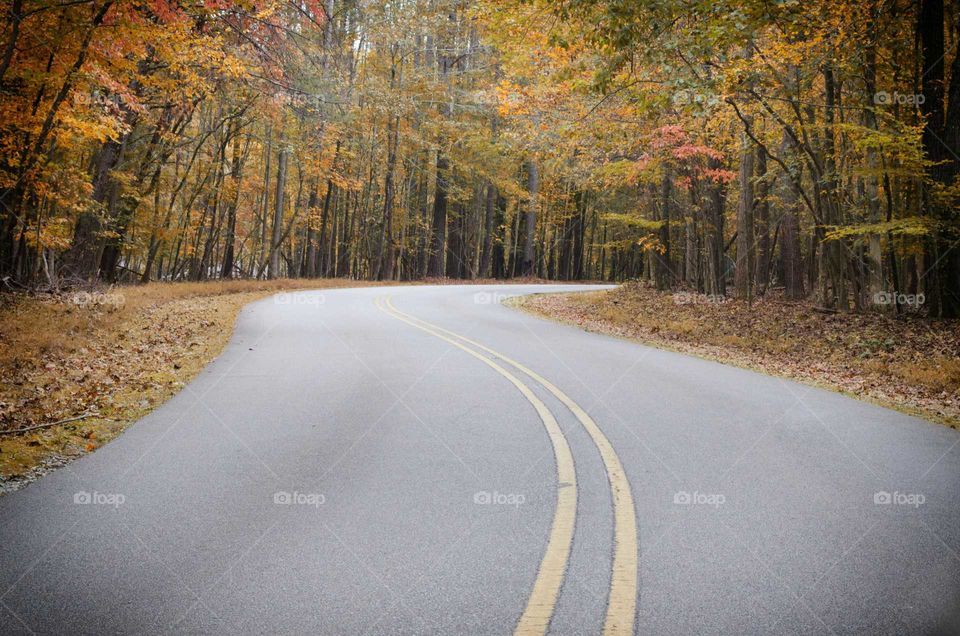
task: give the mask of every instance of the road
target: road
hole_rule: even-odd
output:
[[[549,286],[421,286],[287,293],[247,306],[225,351],[181,392],[108,445],[0,500],[0,633],[449,634],[553,633],[558,634],[960,634],[960,434],[956,431],[805,385],[543,321],[500,304],[506,295],[590,288]]]

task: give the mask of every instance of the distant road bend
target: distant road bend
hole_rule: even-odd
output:
[[[107,446],[0,500],[0,633],[5,634],[262,634],[960,634],[960,432],[797,383],[543,321],[501,304],[508,295],[596,289],[597,286],[502,286],[363,288],[290,293],[247,306],[224,353],[184,390]]]

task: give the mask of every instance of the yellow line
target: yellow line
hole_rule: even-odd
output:
[[[609,440],[585,410],[564,392],[537,373],[504,355],[480,343],[400,311],[393,305],[388,297],[385,301],[386,306],[399,317],[415,321],[477,347],[519,370],[540,384],[566,406],[582,424],[598,449],[605,467],[611,490],[614,518],[614,549],[609,601],[603,630],[605,635],[633,634],[637,595],[638,553],[637,529],[634,503],[630,487],[620,460]]]
[[[561,428],[547,406],[517,377],[495,362],[454,340],[443,335],[433,328],[418,324],[396,310],[390,311],[381,304],[381,299],[377,298],[375,302],[377,308],[393,317],[449,343],[483,362],[511,382],[534,408],[542,421],[552,444],[557,468],[557,501],[547,546],[525,609],[515,629],[515,634],[545,634],[551,620],[567,567],[576,519],[577,491],[576,474],[572,454]]]

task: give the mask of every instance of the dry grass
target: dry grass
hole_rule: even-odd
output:
[[[809,304],[785,302],[775,297],[751,304],[735,301],[716,303],[700,295],[660,293],[641,284],[630,284],[609,292],[534,296],[519,303],[532,312],[597,331],[767,372],[836,390],[955,427],[960,426],[960,321],[935,321],[913,316],[899,319],[879,314],[833,314],[817,312]]]

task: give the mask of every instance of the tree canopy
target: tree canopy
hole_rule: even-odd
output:
[[[960,316],[960,55],[960,5],[951,0],[783,1],[728,0],[216,0],[7,0],[0,48],[0,271],[8,288],[121,282],[249,277],[455,278],[648,279],[654,286],[751,299],[775,293],[835,310],[924,311],[937,316]]]

